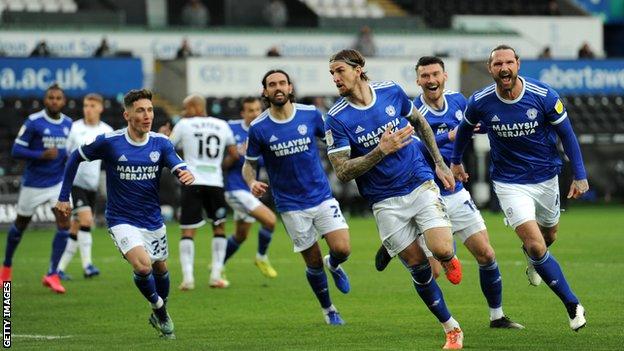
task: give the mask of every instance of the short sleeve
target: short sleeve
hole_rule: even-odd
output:
[[[169,139],[174,146],[177,146],[180,142],[182,138],[183,131],[184,125],[184,119],[181,120],[177,122],[173,128],[172,131],[169,136]]]
[[[327,153],[330,154],[337,152],[351,149],[349,139],[346,133],[344,126],[339,122],[337,118],[332,116],[328,115],[325,121],[325,140],[327,144]]]
[[[563,121],[567,118],[567,113],[566,109],[561,100],[559,95],[556,91],[549,87],[548,86],[548,91],[546,96],[543,101],[544,114],[546,121],[553,125],[557,125]]]
[[[225,134],[225,145],[227,146],[236,145],[236,142],[233,131],[230,125],[228,124],[226,125]]]
[[[72,128],[67,139],[66,145],[66,149],[68,153],[70,153],[76,150],[78,146],[80,146],[77,140],[77,135],[76,129]]]
[[[474,95],[472,96],[471,96],[466,105],[465,111],[464,114],[464,120],[469,124],[474,126],[475,125],[480,122],[481,118],[481,115],[479,111],[478,112],[477,104],[474,99]]]
[[[259,131],[257,127],[252,125],[249,129],[247,144],[247,149],[245,158],[252,161],[256,161],[261,155],[261,141],[259,135]]]
[[[402,87],[395,83],[396,84],[396,88],[398,99],[400,111],[399,111],[401,116],[405,117],[410,116],[414,107],[414,106],[411,100],[407,95],[403,89]]]
[[[105,156],[105,146],[108,142],[105,134],[101,134],[93,140],[82,145],[78,147],[78,151],[82,158],[86,161],[91,161],[99,159],[103,159]]]
[[[179,155],[177,154],[173,145],[171,141],[167,139],[163,139],[162,146],[163,161],[165,166],[170,169],[172,173],[178,169],[178,168],[186,166],[186,165]]]
[[[15,143],[28,148],[30,144],[36,134],[36,129],[34,124],[31,119],[27,119],[21,127],[15,140]]]

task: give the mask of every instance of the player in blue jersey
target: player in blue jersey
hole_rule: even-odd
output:
[[[454,191],[446,190],[437,178],[436,183],[440,188],[441,194],[447,208],[454,236],[462,241],[477,261],[479,269],[480,286],[488,304],[490,313],[490,328],[502,328],[523,329],[522,325],[514,322],[504,315],[502,307],[502,280],[484,221],[467,190],[463,188],[462,183],[456,180]],[[450,164],[450,159],[452,152],[456,129],[462,119],[466,106],[466,99],[459,93],[445,90],[445,84],[448,78],[444,66],[444,62],[438,57],[426,56],[420,58],[416,65],[417,83],[424,92],[413,100],[414,105],[425,118],[436,135],[436,142],[438,146],[446,164]],[[423,237],[419,236],[419,243],[425,252],[431,265],[434,277],[437,277],[441,269],[440,263],[434,258],[424,243]],[[376,266],[379,271],[383,270],[390,261],[390,257],[383,245],[378,251],[376,258]],[[429,156],[423,143],[417,142],[430,166],[434,167],[433,160]]]
[[[69,198],[71,189],[79,164],[83,161],[101,160],[105,163],[108,200],[106,211],[106,217],[110,234],[115,244],[125,258],[133,267],[135,284],[151,305],[153,312],[148,320],[164,338],[175,338],[173,323],[166,309],[166,302],[169,292],[170,283],[166,260],[168,256],[168,248],[166,230],[160,210],[159,191],[160,175],[163,167],[169,168],[178,178],[182,184],[189,185],[194,181],[193,177],[167,137],[161,134],[150,132],[154,116],[151,91],[143,90],[130,90],[124,97],[124,117],[128,123],[127,128],[100,135],[93,141],[81,146],[70,155],[65,172],[63,183],[56,207],[59,212],[68,217],[71,212]]]
[[[271,106],[250,124],[246,159],[241,172],[253,195],[259,197],[263,195],[268,188],[267,184],[257,180],[258,159],[262,157],[268,174],[274,200],[287,232],[294,244],[294,251],[301,253],[307,267],[306,272],[307,279],[321,306],[327,323],[331,325],[343,325],[344,321],[331,301],[324,266],[328,268],[333,277],[338,290],[346,294],[350,289],[349,280],[341,265],[350,255],[350,246],[348,226],[341,212],[339,204],[333,197],[328,180],[321,163],[316,138],[323,138],[323,124],[321,112],[313,106],[293,103],[293,87],[287,73],[281,70],[271,70],[266,73],[262,80],[264,97]],[[329,247],[329,254],[323,257],[318,242],[319,236],[325,239]]]
[[[506,45],[501,45],[493,49],[488,60],[488,69],[495,83],[473,94],[469,99],[464,118],[459,126],[451,160],[453,173],[462,181],[467,181],[468,177],[461,164],[463,152],[472,134],[473,126],[479,123],[487,130],[491,148],[491,179],[508,224],[513,227],[523,244],[523,250],[529,262],[527,272],[531,285],[538,285],[543,278],[565,305],[568,313],[570,327],[576,331],[585,326],[584,308],[570,288],[558,263],[548,249],[556,237],[560,213],[558,177],[562,164],[557,149],[557,136],[561,139],[564,149],[572,164],[575,176],[567,196],[577,198],[587,191],[589,187],[579,146],[566,111],[557,93],[547,85],[531,78],[518,76],[520,61],[514,49]]]
[[[31,220],[36,208],[40,205],[48,205],[52,208],[61,188],[62,174],[67,157],[66,148],[66,142],[72,126],[72,120],[61,112],[66,100],[64,92],[59,85],[53,84],[46,90],[44,98],[44,109],[29,116],[20,130],[14,144],[12,151],[12,157],[26,160],[26,167],[22,178],[22,182],[17,205],[17,216],[8,233],[3,266],[0,272],[0,281],[12,281],[12,259],[24,232]],[[64,250],[69,233],[70,222],[54,211],[56,219],[57,231],[52,242],[52,252],[48,272],[43,278],[42,283],[56,293],[64,293],[65,289],[62,285],[57,271],[57,267]]]
[[[329,69],[341,97],[328,112],[325,124],[328,155],[339,179],[344,182],[354,179],[362,196],[367,199],[372,208],[382,243],[391,256],[398,255],[410,273],[418,294],[443,326],[446,336],[445,349],[459,349],[463,347],[463,333],[458,323],[451,315],[447,308],[441,291],[434,278],[426,256],[417,241],[418,233],[423,233],[428,247],[445,268],[450,281],[456,284],[461,281],[461,266],[454,254],[449,219],[431,170],[418,147],[413,142],[412,134],[416,128],[435,161],[435,171],[446,189],[453,191],[455,182],[436,145],[434,135],[426,120],[415,108],[401,87],[392,82],[369,83],[364,67],[365,59],[357,50],[341,50],[330,58]]]
[[[248,130],[251,123],[262,111],[261,101],[255,97],[248,97],[242,100],[241,113],[242,119],[228,121],[235,138],[240,158],[235,160],[227,155],[224,160],[224,167],[227,171],[225,190],[225,198],[228,204],[234,211],[234,219],[236,223],[235,234],[228,238],[225,257],[225,262],[236,252],[241,244],[246,240],[252,225],[257,219],[260,223],[261,227],[258,233],[258,249],[254,263],[266,277],[275,278],[277,273],[270,263],[267,253],[276,222],[276,217],[274,213],[251,193],[248,186],[242,176],[242,168],[247,145]]]

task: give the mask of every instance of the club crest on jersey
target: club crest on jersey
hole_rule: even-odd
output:
[[[333,135],[331,130],[327,130],[325,134],[325,140],[327,144],[328,148],[329,147],[333,146],[334,142]]]
[[[307,126],[303,124],[300,124],[297,129],[300,134],[302,135],[306,135],[307,131]]]
[[[157,162],[159,160],[160,156],[160,152],[156,151],[151,151],[153,152],[150,152],[149,156],[152,162]]]
[[[388,105],[385,109],[386,114],[390,116],[391,117],[395,116],[396,112],[394,106],[390,105]]]
[[[455,115],[456,119],[461,120],[462,120],[463,116],[463,114],[461,110],[457,110],[455,113]]]
[[[531,120],[534,120],[537,116],[538,113],[536,109],[534,108],[529,108],[526,113],[527,117]]]

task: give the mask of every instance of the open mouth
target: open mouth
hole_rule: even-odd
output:
[[[511,83],[512,77],[511,73],[507,72],[499,74],[499,77],[503,83],[507,84]]]
[[[427,86],[426,89],[427,90],[431,92],[434,92],[438,90],[439,86],[440,85],[429,85],[431,86]]]

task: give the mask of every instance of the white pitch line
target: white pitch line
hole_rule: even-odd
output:
[[[71,335],[41,335],[21,334],[15,334],[17,335],[12,335],[13,338],[36,339],[42,339],[49,340],[60,339],[64,339],[74,337]]]

